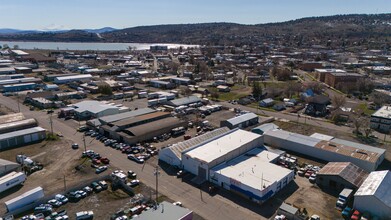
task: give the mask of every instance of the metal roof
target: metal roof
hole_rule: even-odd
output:
[[[0,125],[0,134],[8,132],[12,130],[17,130],[21,128],[32,127],[37,126],[37,122],[35,119],[31,118],[30,119],[20,120],[22,121],[17,121],[1,124]]]
[[[372,115],[373,117],[377,117],[391,119],[391,106],[384,106],[382,107],[373,114]]]
[[[214,160],[222,156],[222,155],[226,155],[235,150],[248,143],[258,140],[261,147],[262,143],[262,136],[254,133],[243,130],[238,129],[234,129],[226,133],[222,136],[214,140],[208,142],[204,144],[185,153],[188,157],[195,158],[206,163],[212,162]]]
[[[311,135],[309,136],[312,137],[322,140],[329,141],[335,137],[323,134],[318,133],[314,133]]]
[[[364,150],[377,153],[379,154],[383,154],[387,151],[385,149],[374,147],[367,145],[359,143],[346,140],[338,139],[339,138],[335,138],[331,140],[331,141],[336,143],[349,146],[363,150]]]
[[[186,216],[193,212],[192,211],[186,208],[174,205],[171,203],[165,201],[161,202],[157,208],[157,209],[152,208],[148,210],[144,211],[139,215],[135,217],[132,217],[132,219],[139,220],[149,220],[153,219],[166,220],[176,220],[181,219]]]
[[[259,117],[256,114],[252,113],[248,113],[241,115],[227,120],[227,122],[234,126],[235,125],[237,125],[246,121],[248,121]]]
[[[273,137],[279,139],[289,140],[289,141],[313,147],[321,141],[320,139],[315,138],[304,135],[299,134],[290,132],[283,130],[270,130],[266,132],[265,131],[265,135]]]
[[[136,126],[126,129],[121,132],[118,133],[123,134],[124,134],[131,137],[134,136],[139,136],[143,135],[163,129],[167,127],[178,126],[184,122],[182,121],[177,118],[172,117],[168,117],[168,118],[161,119],[157,121],[152,122],[143,124],[142,125]],[[134,135],[129,135],[132,134]]]
[[[248,186],[254,189],[262,190],[279,181],[294,171],[274,164],[270,162],[274,160],[279,157],[279,155],[268,151],[263,148],[256,148],[249,151],[242,155],[215,167],[211,169],[217,173],[226,177],[232,180],[237,181],[244,185]]]
[[[164,112],[156,111],[158,112],[154,112],[147,114],[145,114],[134,117],[127,119],[118,121],[113,123],[114,126],[122,127],[125,126],[131,126],[132,124],[136,124],[140,122],[146,122],[149,120],[161,117],[167,117],[171,115],[169,112]]]
[[[357,187],[357,188],[361,186],[361,185],[367,177],[369,173],[368,172],[352,163],[348,162],[330,162],[324,166],[319,172],[318,175],[337,175],[344,179],[353,185]]]
[[[186,105],[198,102],[201,102],[201,99],[199,97],[195,96],[190,96],[186,97],[173,100],[169,102],[171,105],[176,106]]]
[[[106,116],[105,116],[98,119],[102,122],[109,123],[122,120],[125,119],[135,117],[137,116],[151,113],[156,112],[156,110],[149,108],[144,108],[136,110],[122,113]]]
[[[63,76],[61,76],[55,77],[55,81],[68,80],[75,80],[79,79],[92,78],[92,75],[90,74],[81,74],[77,75]]]
[[[91,100],[86,100],[88,101],[84,101],[74,104],[75,108],[76,107],[75,111],[80,113],[86,111],[94,113],[98,113],[104,111],[108,109],[119,109],[118,107],[102,103],[102,102]]]
[[[355,194],[355,196],[374,196],[383,203],[390,208],[391,208],[391,189],[390,191],[391,183],[391,172],[387,170],[383,170],[385,171],[377,171],[371,172],[367,178],[360,187]]]
[[[297,208],[283,202],[279,208],[280,209],[286,212],[294,215],[295,214],[299,211],[298,210]]]
[[[181,154],[185,151],[197,146],[218,136],[222,135],[227,132],[231,130],[230,129],[226,127],[221,128],[217,129],[214,130],[201,135],[182,142],[177,143],[169,147],[170,150],[179,158],[181,158]]]
[[[7,139],[24,135],[31,134],[43,131],[45,131],[46,130],[40,127],[33,127],[35,128],[30,128],[16,131],[3,134],[0,134],[0,140],[4,140]]]
[[[24,113],[12,113],[14,114],[1,115],[0,118],[0,123],[7,123],[17,121],[24,120],[25,118],[23,114]]]
[[[259,126],[252,129],[253,133],[256,130],[261,130],[263,133],[267,131],[272,130],[279,129],[279,127],[273,123],[266,123],[264,124],[263,124]]]

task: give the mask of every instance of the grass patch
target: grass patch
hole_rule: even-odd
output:
[[[368,116],[371,116],[375,111],[376,110],[369,109],[367,104],[365,103],[361,103],[356,107],[359,109],[365,114]]]
[[[48,132],[46,136],[46,140],[49,141],[56,141],[60,139],[57,134],[49,132]]]

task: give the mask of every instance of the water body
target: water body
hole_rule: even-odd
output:
[[[166,45],[169,49],[178,48],[182,46],[183,48],[194,47],[198,47],[198,45],[175,44],[153,43],[102,43],[66,42],[37,42],[19,41],[21,42],[15,41],[0,41],[1,46],[5,44],[12,48],[16,45],[21,49],[36,49],[59,50],[92,50],[107,51],[122,50],[126,50],[130,47],[135,50],[145,50],[150,49],[150,45]]]

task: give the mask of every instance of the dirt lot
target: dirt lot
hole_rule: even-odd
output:
[[[24,154],[30,157],[35,161],[42,163],[44,167],[42,170],[29,175],[23,187],[16,188],[0,195],[0,203],[3,203],[8,200],[27,191],[39,186],[43,187],[46,196],[57,193],[63,193],[66,184],[67,189],[83,184],[88,184],[90,181],[98,176],[90,166],[90,162],[79,158],[83,149],[75,150],[71,150],[71,145],[70,141],[60,140],[59,141],[43,142],[2,152],[1,153],[0,158],[12,161],[15,161],[15,156],[18,154]],[[85,161],[83,170],[75,171],[74,167],[84,162]],[[5,213],[5,205],[0,205],[0,213]],[[115,167],[110,167],[109,171],[106,171],[100,175],[108,174]],[[111,205],[109,202],[109,208]]]

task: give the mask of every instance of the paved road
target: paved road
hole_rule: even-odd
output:
[[[224,219],[228,220],[247,219],[266,219],[255,212],[261,211],[255,204],[250,203],[251,210],[241,206],[226,198],[219,195],[211,196],[205,192],[201,192],[199,189],[181,181],[181,180],[167,174],[162,170],[159,179],[159,192],[167,196],[171,199],[176,201],[180,201],[187,207],[206,219]],[[97,152],[110,158],[112,165],[125,171],[130,169],[136,172],[141,181],[150,187],[155,188],[155,178],[154,174],[155,165],[148,163],[143,166],[128,160],[124,154],[111,148],[105,146],[100,142],[87,137],[86,141],[88,149],[92,149]],[[54,132],[61,132],[65,137],[77,143],[82,144],[82,134],[75,132],[79,124],[61,120],[53,116],[53,122]],[[28,106],[20,105],[21,110],[27,118],[36,118],[40,126],[50,130],[49,119],[49,115],[42,111],[29,111]],[[18,108],[16,101],[8,97],[0,96],[0,103],[7,106],[16,112]],[[158,161],[155,158],[154,163]]]

